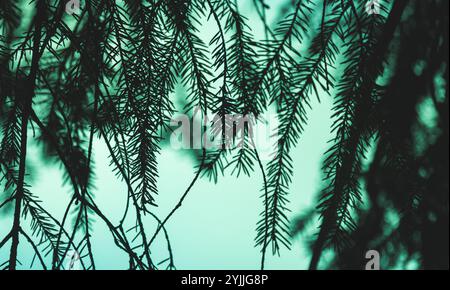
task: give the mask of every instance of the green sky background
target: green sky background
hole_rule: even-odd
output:
[[[238,178],[231,176],[221,177],[216,185],[205,178],[198,181],[181,207],[167,224],[177,269],[258,269],[260,265],[260,250],[254,247],[255,229],[262,207],[261,193],[262,183],[262,176],[257,169],[250,178],[245,176]],[[292,185],[290,187],[290,217],[292,222],[297,215],[314,206],[321,183],[321,163],[330,135],[332,98],[323,92],[320,104],[313,97],[308,122],[296,148],[291,151],[295,169]],[[184,151],[176,151],[167,146],[162,148],[159,163],[160,176],[158,181],[159,191],[155,213],[162,219],[172,209],[194,176],[194,167],[197,161]],[[40,157],[41,148],[30,142],[28,161],[28,166],[33,174],[29,179],[32,191],[43,200],[43,205],[59,219],[62,219],[63,213],[71,195],[70,186],[63,186],[61,170],[58,165],[46,163]],[[98,140],[94,144],[95,171],[96,177],[94,194],[99,208],[115,223],[121,218],[126,201],[127,187],[115,177],[110,167],[107,149],[104,143]],[[97,269],[127,269],[128,257],[114,245],[111,235],[101,220],[96,219],[93,228],[93,250]],[[282,249],[280,257],[269,255],[267,261],[267,269],[306,269],[309,262],[308,243],[313,235],[296,236],[292,243],[292,250]],[[261,24],[253,7],[252,1],[240,1],[240,9],[249,17],[249,24],[256,36],[263,37]],[[168,257],[166,244],[161,234],[152,247],[152,254],[156,261],[163,260]],[[23,268],[28,268],[32,258],[32,249],[22,240],[19,249],[19,257]],[[267,2],[271,7],[268,14],[269,23],[274,21],[286,1],[272,0]],[[200,33],[203,39],[208,43],[214,32],[214,26],[205,24]],[[10,228],[11,222],[10,215],[1,215],[0,220],[0,230],[3,234]],[[144,219],[150,236],[156,225],[152,218],[147,215]],[[10,246],[5,246],[0,252],[0,261],[6,261]],[[184,97],[182,93],[176,97]]]

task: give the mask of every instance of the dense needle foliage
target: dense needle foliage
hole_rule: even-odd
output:
[[[63,269],[67,255],[72,250],[79,252],[83,269],[95,269],[95,254],[91,245],[92,221],[105,223],[116,245],[129,256],[129,269],[175,269],[170,240],[165,224],[179,208],[198,179],[204,177],[216,181],[222,174],[249,175],[258,169],[263,177],[261,195],[264,210],[256,227],[255,246],[261,249],[261,269],[265,266],[266,253],[278,255],[283,248],[290,248],[292,236],[305,230],[307,222],[319,218],[320,225],[311,247],[311,269],[317,269],[323,251],[333,247],[335,255],[328,268],[363,268],[364,252],[373,248],[386,253],[383,268],[414,260],[423,268],[448,268],[448,4],[448,0],[380,0],[378,13],[368,13],[366,0],[291,0],[276,24],[267,23],[266,14],[271,1],[259,0],[250,1],[258,13],[266,39],[257,39],[236,2],[231,0],[82,0],[81,10],[71,16],[65,12],[67,0],[0,0],[0,167],[0,210],[11,208],[12,221],[10,228],[1,227],[0,250],[8,246],[9,260],[0,262],[3,269],[16,269],[20,260],[18,243],[29,243],[35,252],[34,260],[44,269]],[[279,126],[271,160],[265,165],[255,147],[248,127],[243,127],[241,146],[231,149],[224,146],[216,150],[201,149],[194,179],[168,216],[160,219],[152,210],[159,204],[157,159],[164,139],[170,131],[170,119],[176,111],[173,98],[177,84],[187,89],[184,111],[200,110],[202,114],[214,113],[221,117],[213,121],[216,135],[225,144],[230,141],[224,133],[231,125],[226,116],[233,114],[260,116],[271,107],[276,107]],[[307,121],[312,98],[334,100],[332,134],[328,151],[324,152],[323,188],[316,208],[300,215],[295,227],[288,219],[290,195],[302,193],[290,191],[294,169],[291,153],[299,141]],[[44,158],[60,164],[72,189],[70,203],[64,206],[64,218],[58,221],[44,206],[28,184],[27,145],[38,141]],[[127,206],[120,223],[113,223],[95,203],[95,172],[106,168],[95,168],[93,162],[93,143],[96,138],[103,140],[109,151],[111,168],[127,186]],[[162,264],[153,259],[150,247],[158,235],[165,235],[169,256]],[[207,41],[198,31],[205,21],[214,26],[215,35]],[[419,108],[427,104],[435,113],[434,124],[424,121]],[[142,218],[151,215],[159,226],[150,234]],[[387,215],[400,217],[396,225],[386,224]],[[32,13],[27,22],[24,13]]]

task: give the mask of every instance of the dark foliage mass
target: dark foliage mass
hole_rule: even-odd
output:
[[[272,25],[265,19],[271,1],[257,0],[252,1],[264,28],[265,39],[257,39],[234,0],[83,0],[80,12],[70,16],[65,12],[67,1],[49,0],[0,0],[0,177],[3,190],[0,196],[0,210],[10,209],[12,224],[8,230],[1,229],[0,248],[8,247],[9,260],[0,262],[3,269],[17,269],[19,259],[18,243],[29,243],[35,254],[33,260],[45,269],[62,269],[68,252],[78,251],[83,269],[95,269],[95,253],[91,247],[92,223],[94,219],[107,227],[116,246],[129,256],[129,269],[175,269],[166,223],[178,209],[198,179],[204,176],[215,182],[224,173],[251,175],[255,169],[263,175],[261,195],[264,209],[256,226],[256,247],[261,249],[261,269],[265,266],[266,253],[277,254],[284,248],[290,248],[292,236],[304,231],[308,222],[319,217],[320,225],[311,245],[311,269],[318,268],[323,252],[333,248],[334,258],[322,267],[345,269],[363,269],[365,251],[375,249],[382,252],[382,268],[401,267],[412,261],[424,269],[449,269],[449,224],[448,177],[449,164],[448,65],[448,0],[405,0],[379,1],[379,13],[367,13],[366,0],[291,0],[281,14],[278,23]],[[216,136],[226,142],[225,130],[231,125],[225,115],[236,114],[260,116],[271,106],[276,106],[279,122],[278,139],[273,148],[273,157],[266,165],[262,162],[247,127],[243,128],[242,146],[236,149],[201,150],[195,177],[169,215],[161,219],[152,212],[158,201],[158,156],[175,110],[173,95],[176,85],[182,85],[187,91],[185,111],[197,108],[203,113],[213,112],[221,116],[214,121]],[[312,98],[334,98],[332,135],[328,151],[324,152],[323,187],[316,208],[300,215],[295,227],[287,218],[290,189],[294,170],[291,152],[302,136]],[[64,217],[59,221],[46,209],[27,182],[33,176],[26,160],[30,142],[39,142],[43,158],[61,165],[65,180],[72,187],[70,203],[64,206]],[[95,171],[93,160],[93,141],[101,138],[109,151],[111,168],[128,187],[126,212],[118,223],[113,223],[95,203]],[[161,263],[154,261],[150,247],[158,235],[165,236],[169,258]],[[216,33],[206,42],[198,29],[206,20]],[[155,219],[157,230],[151,234],[142,219],[149,215]]]

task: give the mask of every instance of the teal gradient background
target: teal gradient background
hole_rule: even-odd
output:
[[[255,247],[256,225],[263,207],[261,198],[262,176],[256,168],[251,177],[243,176],[237,178],[228,174],[220,177],[218,183],[209,182],[207,178],[200,179],[193,187],[182,206],[166,224],[177,269],[260,269],[261,251]],[[293,224],[298,214],[315,207],[317,194],[321,188],[321,169],[323,154],[327,149],[330,136],[332,98],[325,92],[321,92],[321,101],[312,98],[308,122],[296,148],[291,151],[295,169],[293,181],[290,187],[290,219]],[[161,219],[165,217],[175,205],[194,177],[195,172],[194,168],[198,162],[193,151],[172,149],[166,142],[159,157],[159,171],[157,205],[153,212]],[[41,157],[41,146],[30,141],[27,164],[30,174],[27,181],[31,186],[32,192],[41,198],[43,205],[60,221],[71,196],[71,187],[63,183],[62,169],[57,165],[45,162]],[[113,174],[107,149],[102,140],[97,139],[94,144],[95,200],[98,206],[113,223],[117,223],[122,216],[125,208],[127,193],[126,185]],[[115,246],[111,234],[101,220],[94,218],[92,244],[97,269],[128,269],[128,256]],[[280,255],[267,255],[266,269],[306,269],[309,262],[309,245],[318,225],[317,221],[308,226],[307,234],[293,237],[291,250],[282,249]],[[246,15],[253,34],[262,39],[264,35],[262,25],[255,10],[254,5],[251,0],[241,0],[238,8]],[[168,258],[167,245],[162,231],[151,247],[152,256],[157,263]],[[22,239],[19,245],[19,268],[28,269],[33,259],[33,252],[30,246]],[[268,22],[274,25],[289,0],[269,0]],[[0,215],[0,230],[1,236],[10,229],[12,222],[12,215],[4,211]],[[209,42],[216,30],[205,19],[199,33],[205,42]],[[143,218],[148,236],[153,235],[157,225],[152,217],[148,215]],[[0,264],[8,259],[10,241],[0,252]],[[185,97],[183,90],[177,90],[175,97],[179,101]],[[332,253],[326,251],[321,263],[326,263]],[[131,217],[128,222],[129,228],[133,226]],[[71,226],[71,219],[66,226]]]

